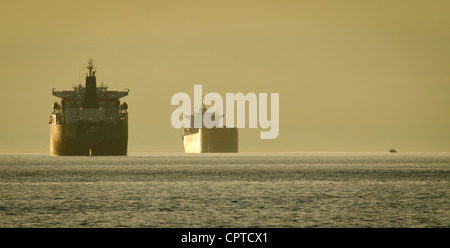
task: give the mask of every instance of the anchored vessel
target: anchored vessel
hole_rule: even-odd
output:
[[[128,106],[125,102],[121,104],[119,99],[128,95],[129,90],[121,91],[111,91],[106,89],[109,87],[101,85],[97,87],[93,61],[90,59],[87,68],[89,72],[86,76],[86,82],[84,87],[80,84],[69,91],[58,91],[52,90],[52,94],[57,97],[61,98],[61,103],[55,102],[50,120],[50,155],[70,155],[74,156],[81,155],[91,156],[98,155],[127,155],[128,131]]]
[[[203,124],[203,128],[184,128],[184,133],[182,137],[185,153],[234,153],[238,152],[238,128],[228,128],[225,126],[222,128],[206,128]],[[190,116],[191,123],[191,127],[194,127],[194,115]],[[201,113],[202,117],[206,112],[206,108],[202,106]]]

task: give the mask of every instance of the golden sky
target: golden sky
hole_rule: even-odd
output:
[[[97,81],[109,85],[112,90],[130,89],[130,95],[123,99],[129,106],[129,152],[182,152],[181,130],[172,128],[170,117],[175,107],[170,104],[172,94],[184,91],[193,97],[193,84],[203,84],[203,93],[218,92],[224,97],[227,92],[280,93],[280,134],[275,140],[259,140],[260,129],[240,129],[239,147],[241,152],[271,151],[276,152],[354,151],[381,152],[394,148],[401,152],[450,152],[450,1],[408,1],[404,0],[374,1],[158,1],[68,1],[0,1],[0,43],[1,107],[0,152],[49,152],[49,117],[52,103],[59,99],[51,95],[52,88],[69,91],[74,84],[83,83],[88,59],[93,57],[97,72]]]

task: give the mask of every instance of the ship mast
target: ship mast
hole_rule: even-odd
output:
[[[97,89],[96,82],[95,71],[93,71],[94,67],[92,59],[89,59],[87,69],[89,69],[89,75],[86,76],[86,88],[84,101],[83,108],[98,108],[99,104],[97,98]]]
[[[93,60],[91,57],[88,62],[88,66],[85,68],[89,69],[89,76],[96,76],[92,74],[95,74],[95,70],[94,72],[92,72],[94,68],[93,61]]]

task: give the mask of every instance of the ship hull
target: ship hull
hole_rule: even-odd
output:
[[[50,154],[53,156],[123,156],[127,155],[128,128],[125,123],[119,123],[117,124],[52,124],[50,127]]]
[[[185,153],[238,153],[238,133],[237,128],[215,128],[209,129],[203,128],[198,130],[196,133],[183,135],[183,141],[184,145]]]

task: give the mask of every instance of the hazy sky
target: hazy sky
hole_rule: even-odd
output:
[[[450,152],[450,1],[359,1],[150,1],[33,1],[1,0],[0,5],[0,43],[1,107],[0,152],[49,152],[49,119],[52,103],[59,99],[51,95],[52,88],[69,91],[74,84],[83,83],[88,59],[93,57],[97,70],[97,81],[106,83],[113,90],[130,89],[130,95],[123,99],[129,106],[129,152],[183,152],[182,130],[172,128],[170,117],[175,107],[170,104],[171,96],[178,92],[187,92],[193,97],[193,84],[203,84],[203,92],[234,93],[263,92],[280,94],[280,133],[276,140],[259,140],[260,129],[240,129],[240,152],[272,151],[276,152],[345,151],[387,151],[392,147],[399,151]]]

